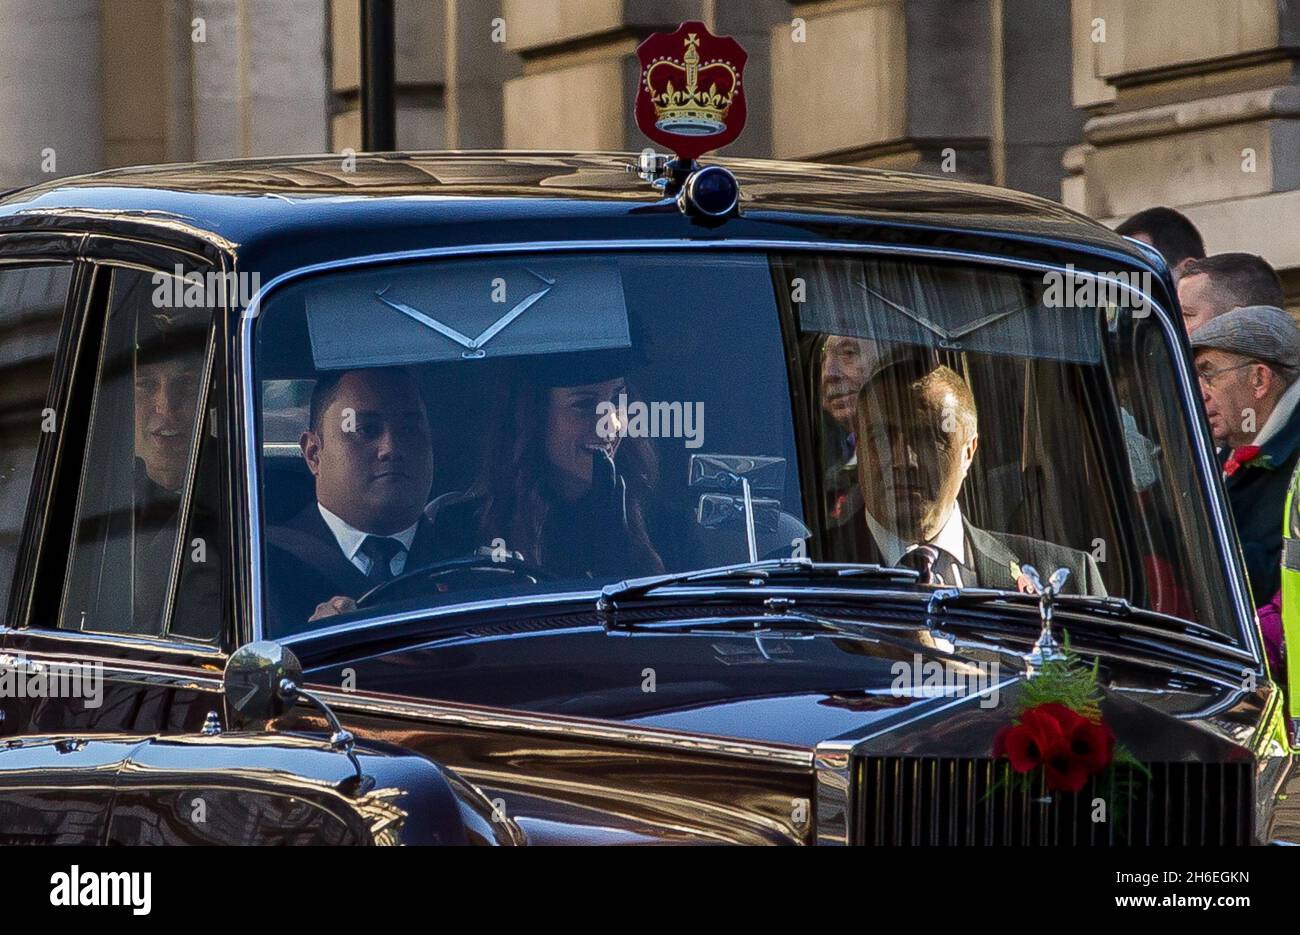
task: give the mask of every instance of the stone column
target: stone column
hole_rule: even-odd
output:
[[[189,3],[184,0],[137,0],[105,8],[102,17],[104,162],[108,167],[192,160],[193,153],[192,79],[194,32]]]
[[[989,3],[962,0],[856,0],[822,0],[794,3],[792,12],[803,28],[795,33],[787,23],[770,30],[773,97],[773,147],[776,158],[809,159],[919,171],[948,172],[960,178],[990,179],[991,88]]]
[[[702,19],[714,34],[734,37],[745,49],[748,55],[744,77],[747,112],[746,126],[739,139],[721,151],[724,155],[769,158],[773,155],[772,109],[773,105],[773,74],[770,36],[782,26],[793,30],[791,4],[785,0],[704,0]]]
[[[1003,185],[1053,197],[1060,193],[1062,155],[1077,138],[1083,118],[1071,107],[1069,0],[795,0],[792,13],[802,30],[784,24],[771,28],[774,154],[779,158],[812,159],[923,172]]]
[[[1073,106],[1071,56],[1073,51],[1070,0],[1000,0],[1002,8],[1001,61],[994,73],[999,75],[1002,89],[1000,96],[1001,130],[995,143],[1002,151],[1003,172],[993,178],[997,184],[1055,199],[1061,198],[1062,160],[1068,149],[1080,140],[1085,117]]]
[[[519,55],[507,50],[509,31],[502,0],[445,0],[446,34],[446,145],[452,149],[502,148],[504,138],[504,114],[503,87],[506,82],[520,75],[522,67]]]
[[[328,119],[327,0],[279,0],[275,3],[261,3],[254,0],[191,0],[191,14],[202,21],[205,41],[193,43],[193,133],[195,158],[201,159],[327,151],[328,147]]]
[[[95,171],[103,166],[100,4],[91,0],[64,0],[58,4],[37,0],[0,0],[0,117],[4,127],[0,137],[0,189],[29,185],[60,176]]]
[[[639,150],[650,144],[636,129],[633,104],[639,72],[634,47],[650,32],[675,29],[682,20],[702,18],[701,0],[579,0],[553,5],[521,0],[503,0],[507,51],[519,54],[523,63],[523,75],[506,81],[504,88],[504,146],[518,149]]]

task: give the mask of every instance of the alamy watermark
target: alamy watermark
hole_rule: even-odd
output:
[[[626,393],[620,393],[617,401],[603,401],[597,404],[597,434],[604,439],[619,437],[648,438],[685,438],[685,448],[698,449],[704,444],[704,402],[668,401],[629,401]]]
[[[157,272],[150,278],[154,289],[151,302],[155,308],[191,308],[218,309],[233,305],[247,307],[261,287],[260,272],[245,273],[209,271],[205,273],[193,271],[187,273],[182,266],[176,265],[172,273]]]
[[[129,907],[135,916],[149,915],[151,911],[152,872],[148,871],[115,872],[103,871],[84,871],[74,863],[68,871],[60,871],[51,875],[50,905],[58,907]]]
[[[1149,272],[1129,271],[1094,274],[1077,273],[1072,263],[1067,265],[1065,271],[1051,271],[1044,274],[1043,281],[1045,288],[1042,303],[1046,308],[1095,308],[1102,306],[1133,309],[1133,318],[1146,318],[1152,310],[1148,296],[1152,290],[1152,277]]]
[[[995,708],[999,701],[999,665],[997,661],[964,660],[960,661],[928,659],[919,654],[913,654],[911,661],[896,660],[891,666],[892,681],[889,693],[894,697],[956,697],[980,695],[980,708]]]
[[[103,664],[97,661],[92,663],[31,661],[22,656],[0,655],[0,699],[82,699],[86,708],[99,708],[103,701]]]

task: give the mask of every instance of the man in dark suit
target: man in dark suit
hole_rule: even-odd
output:
[[[404,572],[427,564],[436,558],[431,525],[422,513],[433,481],[432,444],[427,411],[414,378],[405,369],[387,368],[329,373],[319,377],[311,398],[308,429],[300,436],[301,453],[315,479],[316,500],[284,525],[268,529],[267,579],[271,633],[276,636],[303,630],[327,617],[355,609],[357,597]]]
[[[985,531],[964,520],[957,499],[978,447],[978,421],[973,395],[965,380],[952,369],[909,359],[883,367],[862,386],[857,408],[858,473],[865,509],[830,532],[836,554],[858,561],[910,567],[920,571],[922,583],[1028,590],[1020,568],[1031,564],[1044,578],[1061,566],[1070,569],[1067,591],[1096,595],[1106,594],[1097,564],[1087,553],[1033,538]]]

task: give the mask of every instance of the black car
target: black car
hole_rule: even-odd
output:
[[[952,181],[856,168],[723,159],[689,173],[650,154],[463,153],[274,159],[117,170],[26,189],[0,200],[0,325],[6,370],[0,654],[0,842],[9,843],[566,843],[571,842],[1252,844],[1296,835],[1280,796],[1292,762],[1280,693],[1267,671],[1167,269],[1152,251],[1043,199]]]

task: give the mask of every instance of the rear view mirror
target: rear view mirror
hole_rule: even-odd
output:
[[[742,542],[748,562],[771,555],[790,556],[810,533],[796,517],[783,511],[780,496],[784,493],[787,460],[779,457],[713,454],[691,455],[689,465],[688,486],[701,491],[695,515],[697,525],[709,543],[704,552],[713,557],[732,554]]]
[[[688,486],[712,492],[739,494],[747,483],[752,494],[780,495],[785,488],[786,459],[778,457],[713,454],[692,454],[689,463]]]

